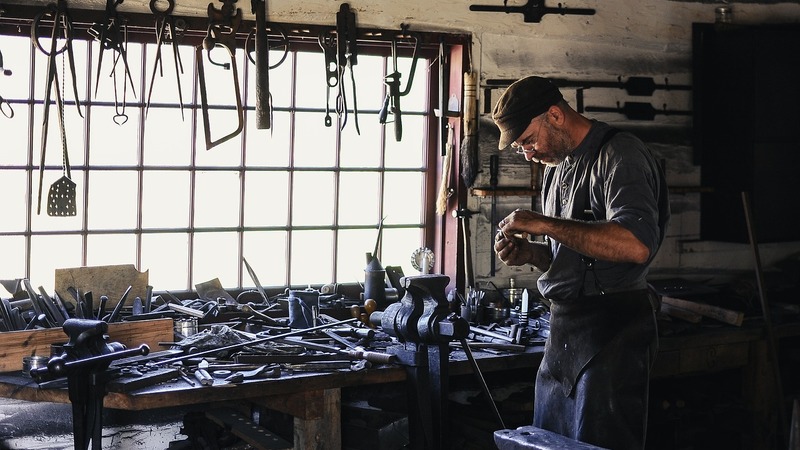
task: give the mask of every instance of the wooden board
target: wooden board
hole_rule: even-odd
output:
[[[133,287],[127,298],[128,305],[132,304],[134,298],[139,297],[145,301],[150,271],[140,272],[132,264],[122,265],[97,266],[55,269],[55,291],[63,300],[75,304],[75,298],[67,291],[70,286],[84,293],[91,291],[96,306],[101,295],[108,295],[108,302],[106,306],[109,311],[116,305],[129,286]]]
[[[682,299],[664,296],[662,299],[662,303],[687,310],[722,322],[737,326],[741,326],[744,316],[743,312],[728,309],[703,303],[699,303]]]
[[[60,327],[56,328],[22,331],[4,332],[0,333],[0,372],[18,371],[22,369],[22,357],[33,355],[50,356],[50,344],[67,342],[69,338]],[[109,341],[119,342],[130,348],[136,347],[142,344],[147,344],[152,351],[157,351],[159,347],[159,342],[172,341],[174,335],[172,318],[127,322],[122,322],[109,324]]]

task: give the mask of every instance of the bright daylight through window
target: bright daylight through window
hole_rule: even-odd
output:
[[[379,124],[379,114],[385,95],[384,75],[392,70],[392,57],[360,54],[353,73],[356,81],[358,114],[351,108],[347,116],[337,114],[337,89],[326,86],[323,53],[318,49],[291,49],[283,62],[269,71],[273,111],[270,129],[258,130],[255,124],[255,69],[242,48],[236,54],[245,118],[243,132],[207,151],[193,46],[179,48],[183,73],[178,76],[184,108],[180,102],[172,51],[162,51],[163,75],[157,72],[151,87],[156,45],[128,42],[127,57],[132,83],[118,70],[111,76],[115,52],[107,51],[97,77],[99,45],[76,32],[73,47],[79,108],[76,104],[66,51],[55,58],[59,94],[64,96],[63,145],[55,91],[51,96],[44,170],[40,179],[41,141],[48,59],[25,34],[1,37],[0,48],[11,76],[0,76],[0,93],[13,109],[13,117],[0,116],[0,183],[3,217],[0,223],[0,279],[29,278],[33,285],[52,289],[55,268],[128,264],[148,273],[155,290],[192,290],[194,285],[217,277],[226,288],[253,286],[242,266],[242,257],[250,263],[264,286],[301,286],[309,284],[363,282],[367,251],[372,253],[378,237],[378,226],[382,219],[381,261],[413,273],[409,255],[423,243],[426,229],[424,206],[428,152],[430,61],[419,60],[411,90],[403,99],[403,140],[396,142],[391,123]],[[237,128],[232,72],[205,60],[211,139],[218,139]],[[50,216],[46,210],[49,190],[69,169],[75,188],[75,216]],[[412,58],[400,58],[398,68],[406,81]],[[227,51],[212,51],[214,62],[228,61]],[[269,60],[278,62],[283,53],[274,50]],[[344,87],[352,96],[349,74]],[[145,108],[150,88],[153,92],[149,108]],[[332,117],[332,126],[326,126],[326,115]]]

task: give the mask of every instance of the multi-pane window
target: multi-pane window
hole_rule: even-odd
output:
[[[183,290],[216,277],[229,288],[253,286],[241,262],[245,257],[266,287],[364,281],[365,253],[375,250],[380,220],[384,220],[379,254],[384,265],[400,266],[411,274],[410,254],[432,237],[425,213],[433,149],[428,148],[433,125],[430,87],[436,75],[429,60],[420,59],[409,95],[402,97],[403,137],[396,142],[391,124],[381,125],[378,118],[386,90],[383,78],[393,63],[386,51],[360,55],[355,70],[359,133],[350,97],[346,124],[342,129],[335,109],[338,87],[327,92],[322,51],[292,46],[284,62],[269,72],[273,111],[270,129],[258,130],[255,121],[255,69],[241,48],[235,54],[246,117],[242,133],[207,151],[198,88],[194,46],[180,46],[183,74],[178,75],[184,102],[182,114],[171,48],[162,49],[163,75],[155,75],[150,106],[146,108],[156,49],[155,44],[127,43],[127,60],[134,83],[125,88],[120,67],[115,78],[111,75],[115,54],[106,49],[99,79],[96,74],[100,46],[92,40],[73,40],[81,118],[75,105],[68,60],[56,57],[57,80],[65,97],[64,124],[72,180],[77,184],[77,216],[53,217],[46,214],[47,191],[64,173],[57,104],[50,105],[41,212],[37,214],[40,158],[47,60],[24,36],[1,36],[0,49],[12,76],[0,76],[0,93],[15,111],[12,119],[0,115],[0,185],[2,213],[0,220],[0,279],[29,278],[34,285],[52,289],[55,268],[125,264],[149,271],[150,284],[157,290]],[[204,60],[212,140],[230,133],[237,125],[231,73]],[[412,58],[398,58],[404,86]],[[228,60],[225,50],[213,51],[215,61]],[[349,72],[344,79],[346,95],[352,96]],[[326,109],[334,124],[325,126]],[[282,50],[271,56],[272,62],[281,58]]]

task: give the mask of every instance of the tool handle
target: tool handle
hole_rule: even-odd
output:
[[[490,156],[489,165],[490,163],[490,185],[495,189],[498,185],[499,163],[499,156],[495,154]]]
[[[377,364],[391,364],[397,362],[397,356],[391,354],[379,352],[367,351],[356,351],[360,359]]]

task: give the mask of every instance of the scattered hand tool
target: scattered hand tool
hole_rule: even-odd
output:
[[[127,298],[133,286],[129,286],[123,294],[119,301],[116,305],[111,314],[107,316],[107,320],[104,316],[104,322],[111,323],[116,321],[119,317],[121,311],[125,304]]]
[[[196,358],[228,351],[241,349],[246,346],[250,346],[276,340],[308,333],[327,328],[340,326],[346,324],[351,323],[357,319],[348,319],[332,323],[320,325],[315,327],[300,329],[278,335],[273,335],[252,340],[245,342],[207,350],[180,356],[158,362],[159,365],[167,364],[168,365],[191,358]]]
[[[171,42],[175,69],[175,75],[182,119],[184,119],[184,106],[180,78],[180,74],[183,74],[183,68],[178,47],[180,39],[185,31],[185,22],[181,19],[175,20],[171,14],[174,8],[175,4],[174,0],[166,0],[168,4],[166,9],[160,11],[157,6],[158,0],[150,0],[150,10],[156,17],[156,52],[145,111],[145,116],[149,110],[156,72],[157,69],[163,78],[162,49],[162,44],[166,42]]]
[[[276,378],[280,377],[281,373],[280,367],[276,365],[263,365],[262,367],[247,371],[238,371],[225,378],[224,381],[230,383],[241,383],[248,379],[269,378]]]
[[[357,360],[362,359],[377,364],[389,364],[397,362],[397,357],[391,354],[364,350],[363,348],[358,348],[354,345],[348,349],[342,349],[338,347],[314,342],[290,337],[283,340],[286,342],[307,347],[311,349],[335,353],[352,360]],[[352,344],[347,344],[348,348]]]
[[[206,36],[203,40],[202,46],[196,47],[196,56],[199,87],[204,125],[204,132],[207,150],[231,139],[240,133],[244,127],[244,112],[241,99],[237,65],[235,56],[236,46],[236,34],[240,26],[242,18],[241,10],[234,7],[236,0],[220,0],[224,3],[222,8],[218,10],[210,2],[208,6],[208,27]],[[221,66],[227,70],[232,70],[232,78],[234,89],[236,109],[238,123],[236,129],[216,140],[212,141],[204,63],[203,50],[207,52],[209,62],[214,65]],[[217,63],[211,57],[211,51],[217,47],[221,47],[227,50],[229,58],[229,63]]]
[[[470,5],[470,11],[487,12],[522,13],[526,23],[539,23],[545,14],[574,15],[594,15],[596,10],[588,8],[571,8],[563,7],[560,2],[557,7],[546,7],[544,1],[540,0],[528,0],[526,4],[521,6],[508,6],[508,0],[503,0],[503,6],[487,5]]]
[[[76,197],[75,184],[71,179],[66,133],[64,122],[64,103],[61,93],[55,59],[56,55],[66,53],[62,58],[68,59],[73,82],[73,91],[79,116],[83,117],[80,107],[72,45],[72,23],[66,11],[66,4],[64,0],[59,0],[58,5],[51,5],[33,19],[31,30],[31,38],[34,45],[48,57],[48,68],[45,91],[40,156],[37,215],[41,213],[41,204],[49,119],[49,112],[53,88],[55,84],[56,103],[58,110],[58,118],[62,144],[63,176],[55,183],[51,187],[48,197],[48,215],[55,216],[74,216],[76,212],[75,203]],[[43,26],[43,21],[48,21],[51,17],[53,22],[50,37],[50,51],[44,49],[40,42],[41,36],[40,31]],[[64,45],[58,49],[58,41],[62,36],[65,40]]]
[[[409,25],[401,24],[401,33],[391,40],[391,44],[393,71],[385,76],[384,82],[388,89],[388,91],[379,114],[379,123],[383,124],[387,123],[387,117],[390,111],[393,115],[395,138],[397,142],[401,141],[402,137],[402,115],[400,105],[400,98],[408,94],[412,85],[418,58],[418,51],[420,46],[420,42],[418,38],[408,33]],[[408,39],[409,37],[414,41],[414,47],[411,66],[409,72],[409,78],[404,90],[400,90],[400,81],[401,75],[398,71],[397,61],[398,57],[397,47],[400,39]]]
[[[265,291],[263,287],[259,281],[257,276],[255,272],[245,258],[242,258],[247,271],[257,290],[259,294],[260,294],[266,305],[271,306],[271,303],[268,296]]]

